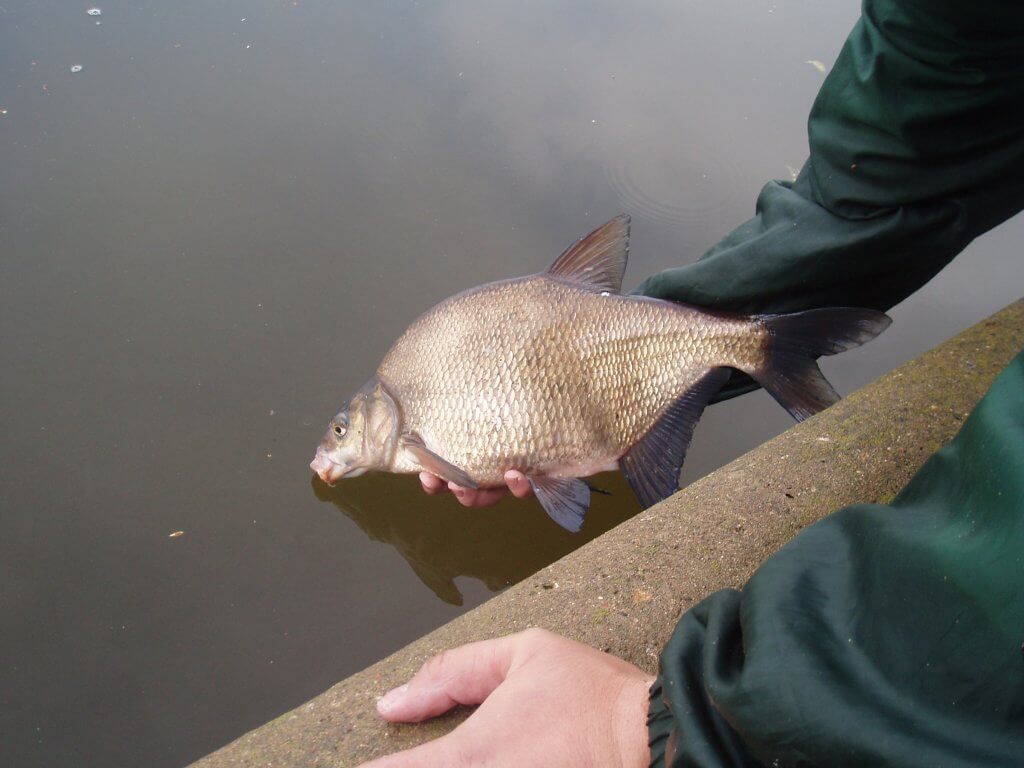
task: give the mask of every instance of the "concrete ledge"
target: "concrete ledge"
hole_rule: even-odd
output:
[[[235,766],[354,766],[368,759],[421,743],[453,728],[468,714],[464,710],[419,726],[388,726],[375,715],[375,698],[410,677],[428,657],[449,647],[539,625],[621,656],[651,671],[657,667],[657,655],[682,612],[714,590],[741,586],[759,564],[810,522],[851,503],[889,501],[934,451],[953,436],[996,375],[1024,345],[1024,299],[846,398],[840,403],[711,474],[482,605],[365,670],[342,681],[308,703],[246,735],[195,764],[207,768]]]

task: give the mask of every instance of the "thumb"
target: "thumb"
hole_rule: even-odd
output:
[[[409,682],[389,692],[377,702],[377,709],[381,716],[392,722],[417,722],[437,716],[457,705],[475,705],[481,703],[505,679],[521,638],[520,634],[470,644],[446,651],[428,660]]]

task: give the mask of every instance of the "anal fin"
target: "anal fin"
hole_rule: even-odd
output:
[[[574,533],[579,532],[590,504],[590,489],[585,482],[577,478],[564,478],[541,475],[527,477],[536,497],[550,517],[563,528]]]
[[[729,375],[728,369],[717,368],[709,371],[692,387],[669,407],[642,438],[621,457],[620,466],[642,506],[647,508],[678,491],[679,475],[694,429],[711,397],[723,386]]]
[[[470,489],[477,489],[478,485],[465,471],[447,461],[426,447],[421,437],[416,432],[405,432],[400,439],[401,446],[413,454],[419,464],[427,471],[440,477],[445,480]]]

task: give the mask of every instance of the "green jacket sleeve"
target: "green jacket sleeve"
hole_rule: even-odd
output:
[[[865,0],[862,15],[813,105],[809,120],[810,156],[795,183],[769,182],[758,197],[755,217],[741,225],[695,263],[651,276],[637,290],[642,294],[710,308],[751,313],[779,313],[825,306],[858,306],[886,310],[923,285],[973,239],[1024,208],[1024,13],[1019,4],[988,0]]]
[[[661,675],[653,688],[649,722],[653,766],[895,766],[902,768],[1009,768],[1024,762],[1024,353],[1000,375],[955,439],[931,458],[890,506],[862,505],[846,508],[806,529],[760,567],[741,593],[729,590],[713,594],[685,615],[661,655]]]
[[[808,121],[810,155],[796,181],[767,183],[758,197],[755,216],[734,230],[695,263],[652,276],[637,288],[641,294],[716,309],[749,313],[782,313],[826,306],[858,306],[886,310],[922,286],[974,238],[1024,208],[1024,14],[1016,4],[990,0],[865,0],[862,19],[858,22],[815,101]],[[734,371],[729,383],[713,400],[718,401],[758,388],[749,377]]]

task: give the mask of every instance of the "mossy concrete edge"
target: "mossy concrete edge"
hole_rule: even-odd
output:
[[[658,652],[684,611],[716,589],[741,587],[760,563],[806,526],[838,508],[855,503],[889,501],[935,450],[952,438],[994,378],[1024,345],[1024,303],[1023,299],[865,387],[824,412],[800,424],[621,525],[494,598],[194,764],[203,768],[349,766],[438,737],[458,724],[467,714],[464,710],[415,727],[387,725],[375,715],[374,701],[385,691],[407,680],[430,655],[460,644],[540,626],[623,657],[648,670],[656,670]]]

